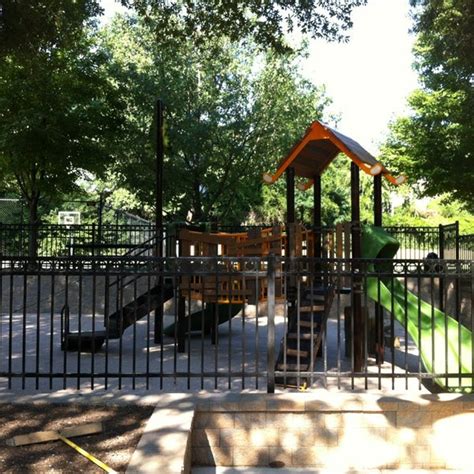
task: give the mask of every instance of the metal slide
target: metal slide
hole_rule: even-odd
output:
[[[112,314],[105,318],[104,323],[106,330],[80,331],[70,331],[69,326],[69,310],[66,306],[62,312],[62,320],[64,317],[64,328],[61,332],[61,350],[66,351],[95,352],[100,350],[106,340],[118,339],[121,338],[126,328],[134,324],[139,320],[173,297],[174,293],[173,286],[165,281],[163,287],[159,285],[151,288],[147,291],[120,308]]]
[[[472,332],[453,318],[420,299],[395,278],[382,278],[371,277],[367,278],[367,295],[393,314],[396,320],[406,327],[408,333],[418,348],[423,363],[427,371],[434,374],[446,373],[455,374],[472,374],[473,356],[472,350],[473,338]],[[381,228],[365,226],[362,233],[362,258],[393,258],[400,244],[389,234]],[[473,392],[474,383],[473,377],[435,377],[435,382],[443,388],[449,391]]]
[[[209,334],[215,321],[216,315],[218,320],[217,323],[219,325],[227,321],[237,315],[242,309],[242,304],[211,303],[207,303],[204,308],[193,313],[186,317],[186,320],[184,326],[186,333],[190,330],[191,332],[204,330],[204,334]],[[172,323],[164,329],[164,334],[171,337],[175,336],[175,323]]]

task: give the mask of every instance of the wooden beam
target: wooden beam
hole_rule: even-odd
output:
[[[379,175],[374,176],[373,191],[373,199],[374,221],[374,225],[381,227],[382,225],[382,174],[377,174]]]
[[[296,254],[295,223],[295,169],[291,167],[286,170],[286,183],[287,187],[286,191],[287,195],[287,242],[285,254],[288,262],[289,276],[287,286],[288,316],[288,322],[293,321],[296,316],[296,288],[295,263],[293,258]]]
[[[291,257],[295,256],[295,243],[294,234],[295,212],[295,171],[293,167],[289,167],[286,171],[286,208],[287,214],[286,218],[287,222],[287,256]]]
[[[360,217],[360,196],[359,167],[355,162],[351,162],[351,211],[352,223],[351,235],[352,241],[352,296],[353,318],[353,336],[354,358],[353,363],[355,372],[361,372],[364,365],[365,339],[364,320],[362,310],[362,283],[361,279],[358,275],[360,265],[359,260],[361,257],[361,240]]]
[[[60,431],[40,431],[22,435],[18,435],[5,441],[8,446],[22,446],[34,444],[43,443],[60,439],[60,435],[67,437],[75,437],[101,433],[103,430],[103,426],[101,422],[96,422],[83,425],[62,428]]]
[[[313,221],[314,243],[314,247],[313,252],[315,258],[321,258],[322,251],[321,253],[322,227],[322,211],[321,202],[322,196],[321,179],[321,175],[314,175],[313,178],[314,185],[313,186]]]

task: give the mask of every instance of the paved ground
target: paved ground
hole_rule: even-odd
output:
[[[11,281],[8,276],[1,279],[0,324],[0,372],[16,374],[10,381],[0,376],[0,391],[27,392],[57,391],[63,389],[112,389],[178,392],[190,390],[266,390],[266,380],[257,374],[265,372],[267,357],[267,323],[263,304],[257,317],[255,306],[247,305],[244,312],[219,327],[219,345],[212,345],[209,336],[196,335],[189,339],[185,354],[178,354],[172,338],[165,337],[162,345],[153,343],[153,315],[128,328],[121,340],[111,340],[107,351],[102,351],[94,355],[62,352],[60,346],[61,318],[59,312],[66,299],[70,307],[72,329],[78,329],[78,314],[81,313],[81,330],[103,330],[104,292],[105,278],[85,276],[80,284],[78,278],[51,277],[27,278],[27,294],[22,293],[24,280],[22,276],[15,276]],[[386,364],[380,368],[369,364],[367,371],[372,375],[364,379],[338,378],[336,373],[350,370],[350,363],[344,352],[344,306],[350,305],[350,296],[343,295],[334,302],[329,322],[324,357],[317,360],[316,371],[327,372],[330,377],[314,377],[313,383],[315,387],[354,389],[423,389],[416,379],[404,377],[407,372],[417,373],[421,370],[417,349],[411,340],[405,338],[402,328],[396,322],[395,329],[402,346],[392,352],[388,347],[386,351]],[[137,288],[130,287],[124,297],[127,302],[135,291],[138,295],[151,284],[145,276],[137,284]],[[285,331],[283,316],[276,316],[276,354]],[[427,301],[438,294],[423,287],[422,291]],[[378,380],[378,372],[395,377]],[[463,313],[471,315],[470,306],[466,303]],[[173,321],[174,317],[170,312],[164,325]],[[110,295],[111,304],[117,300],[112,291]],[[96,312],[95,322],[92,314],[92,307]],[[415,281],[411,280],[407,286],[412,287]],[[169,304],[166,311],[173,311]],[[26,304],[25,316],[22,309]],[[432,281],[423,284],[432,285]]]
[[[205,467],[192,469],[192,474],[239,474],[243,473],[250,474],[326,474],[347,474],[347,471],[339,471],[310,468],[277,468],[251,468],[247,467],[243,468],[206,467]],[[465,471],[453,470],[430,470],[426,469],[406,470],[401,470],[371,469],[362,471],[354,470],[349,471],[352,474],[450,474],[457,473],[459,474]]]
[[[149,408],[138,405],[155,404],[159,398],[167,398],[165,392],[228,391],[266,391],[266,380],[255,372],[266,370],[267,321],[262,312],[257,318],[254,307],[246,307],[246,314],[241,314],[219,328],[219,344],[212,345],[209,337],[193,336],[188,342],[185,354],[177,354],[172,338],[165,338],[162,345],[153,344],[153,320],[145,318],[127,330],[121,341],[110,341],[109,349],[94,355],[62,352],[60,348],[60,314],[47,311],[48,302],[43,303],[40,312],[26,312],[26,318],[15,305],[12,317],[7,314],[7,301],[4,297],[0,318],[0,372],[13,372],[18,376],[10,380],[0,377],[0,419],[6,423],[2,438],[32,429],[43,429],[48,422],[53,428],[65,419],[81,422],[103,417],[108,427],[106,437],[96,444],[99,449],[95,454],[120,471],[128,461],[128,449],[136,444],[140,435],[143,421],[149,417]],[[427,391],[416,379],[405,377],[407,371],[416,372],[420,370],[417,349],[410,339],[405,340],[402,328],[396,323],[396,335],[400,337],[401,349],[386,350],[386,362],[380,369],[369,361],[367,371],[375,376],[357,380],[349,378],[316,377],[313,381],[313,388],[325,387],[329,390],[399,390]],[[350,369],[350,364],[344,353],[343,308],[348,302],[342,298],[339,307],[334,305],[328,327],[324,357],[317,362],[316,371],[327,370],[330,375]],[[64,456],[72,455],[66,448],[56,447],[48,456],[40,455],[40,461],[31,460],[31,464],[39,467],[13,470],[21,453],[0,451],[0,472],[48,472],[77,470],[68,457],[61,458],[57,450],[64,449]],[[283,467],[264,469],[194,468],[193,474],[219,473],[223,474],[279,472],[318,473],[314,469],[288,470]],[[276,352],[285,331],[284,317],[276,316]],[[83,330],[91,329],[93,317],[85,306],[82,317]],[[36,402],[54,402],[67,403],[67,407],[33,408]],[[49,378],[50,371],[56,375],[81,373],[81,375]],[[395,377],[378,380],[378,372]],[[34,306],[35,292],[31,291],[28,302]],[[88,465],[79,469],[83,472],[94,472]],[[96,329],[102,329],[101,320],[96,320]],[[154,375],[147,380],[144,374],[148,371]],[[29,377],[33,372],[40,372],[40,377]],[[166,316],[167,323],[172,322],[174,316]],[[111,375],[121,373],[126,375],[121,378]],[[96,448],[93,442],[83,447]],[[370,474],[386,472],[375,470]]]
[[[0,378],[0,392],[33,393],[71,389],[142,390],[176,392],[206,390],[259,390],[266,391],[266,379],[260,375],[266,370],[267,352],[267,320],[265,316],[255,316],[255,307],[247,307],[245,316],[241,314],[219,327],[219,338],[217,346],[212,344],[209,336],[196,335],[189,338],[185,353],[178,354],[172,338],[165,337],[162,345],[153,343],[153,318],[144,318],[127,330],[121,340],[111,340],[107,351],[102,351],[93,355],[85,353],[63,352],[60,347],[60,315],[38,314],[14,314],[12,318],[4,316],[0,322],[0,370],[4,372],[10,371],[17,376],[9,380]],[[349,359],[345,357],[343,319],[336,316],[339,309],[335,305],[329,322],[324,357],[317,360],[316,371],[327,370],[331,377],[314,377],[313,387],[353,389],[420,389],[418,380],[404,376],[408,371],[415,372],[419,370],[417,351],[411,340],[405,340],[402,328],[396,324],[396,333],[400,336],[401,347],[393,352],[387,347],[386,362],[380,369],[369,360],[367,370],[370,376],[363,379],[336,377],[337,373],[351,370]],[[276,354],[285,331],[284,317],[276,316]],[[92,327],[92,315],[82,314],[82,331]],[[377,378],[379,374],[394,374],[394,378]],[[96,320],[96,330],[102,329],[101,321]],[[173,316],[166,316],[166,324],[173,320]],[[58,377],[49,377],[49,372],[54,373]],[[148,378],[144,376],[148,372],[153,375]],[[32,376],[36,372],[40,373],[40,377]]]

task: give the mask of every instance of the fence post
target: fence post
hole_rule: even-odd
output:
[[[455,289],[455,307],[456,319],[460,322],[460,308],[461,303],[460,280],[460,275],[461,269],[459,263],[460,258],[459,231],[459,221],[455,221],[455,254],[456,266]]]
[[[458,261],[460,258],[460,240],[459,225],[459,221],[455,221],[455,259]]]
[[[161,99],[158,99],[156,103],[155,117],[156,123],[156,158],[155,181],[155,233],[156,237],[155,248],[155,257],[159,258],[163,257],[163,177],[164,145],[163,124],[164,116],[164,105]],[[154,342],[158,344],[162,342],[163,334],[162,335],[163,313],[163,303],[159,302],[155,307],[154,328]],[[163,277],[157,274],[156,281],[156,285],[160,288],[163,284]],[[180,346],[183,344],[184,339]]]
[[[275,272],[276,260],[274,254],[270,253],[267,260],[268,264],[267,271],[267,348],[267,393],[275,393]]]
[[[443,277],[444,269],[444,262],[440,266],[439,287],[439,309],[444,312],[444,275]],[[444,261],[445,256],[445,241],[444,226],[440,224],[439,227],[439,259]]]
[[[92,223],[92,255],[93,257],[96,256],[96,248],[95,246],[97,242],[96,237],[96,232],[95,223]],[[97,254],[97,255],[101,255],[100,250]]]

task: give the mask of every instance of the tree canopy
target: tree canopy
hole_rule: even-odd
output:
[[[0,53],[4,54],[21,51],[36,54],[39,49],[61,48],[80,38],[84,26],[90,24],[93,18],[102,13],[98,0],[30,0],[26,1],[16,0],[2,0],[0,4]]]
[[[126,130],[117,142],[117,160],[113,170],[121,183],[137,194],[141,203],[152,204],[154,187],[153,177],[154,153],[151,147],[153,104],[156,97],[160,96],[166,104],[166,132],[169,145],[166,151],[165,174],[165,204],[169,220],[207,221],[215,219],[233,223],[242,221],[252,207],[261,203],[262,173],[283,155],[304,130],[310,121],[320,117],[327,101],[323,91],[301,77],[295,57],[275,57],[271,54],[257,54],[254,48],[231,42],[227,38],[211,39],[207,52],[197,51],[191,41],[167,47],[154,41],[154,34],[142,20],[119,18],[103,32],[103,45],[112,59],[110,73],[122,92],[127,112]]]
[[[368,0],[343,0],[339,1],[313,0],[308,1],[288,0],[207,0],[201,1],[185,0],[158,1],[154,0],[122,0],[123,5],[132,6],[153,28],[158,38],[169,37],[175,40],[193,40],[195,44],[208,46],[207,41],[225,36],[232,41],[239,41],[250,37],[258,45],[265,48],[269,47],[281,52],[289,49],[285,39],[285,34],[294,30],[298,30],[315,38],[319,37],[329,40],[343,41],[348,39],[345,33],[352,25],[351,14],[354,8],[366,4]]]
[[[62,10],[69,11],[60,1],[54,5],[61,11],[57,17],[64,19],[47,33],[43,32],[40,36],[32,35],[32,39],[21,47],[4,50],[0,58],[0,173],[3,189],[17,189],[25,199],[30,211],[29,222],[35,225],[38,221],[38,206],[41,199],[48,198],[71,190],[79,177],[88,172],[99,174],[104,171],[110,156],[107,140],[112,133],[117,133],[120,124],[115,89],[106,75],[105,63],[107,59],[94,45],[93,36],[86,27],[84,18],[76,24],[77,29],[72,31]],[[55,12],[48,10],[52,17],[56,18]],[[18,6],[13,1],[8,5]],[[66,29],[63,35],[62,26]]]
[[[448,193],[462,202],[469,209],[474,209],[474,116],[472,112],[474,107],[474,3],[469,0],[418,0],[412,2],[417,8],[414,16],[417,38],[414,51],[416,59],[415,66],[419,74],[421,87],[412,93],[408,101],[411,111],[409,115],[395,120],[391,126],[391,133],[383,149],[384,160],[392,166],[407,174],[412,181],[420,184],[421,193],[430,196]]]

